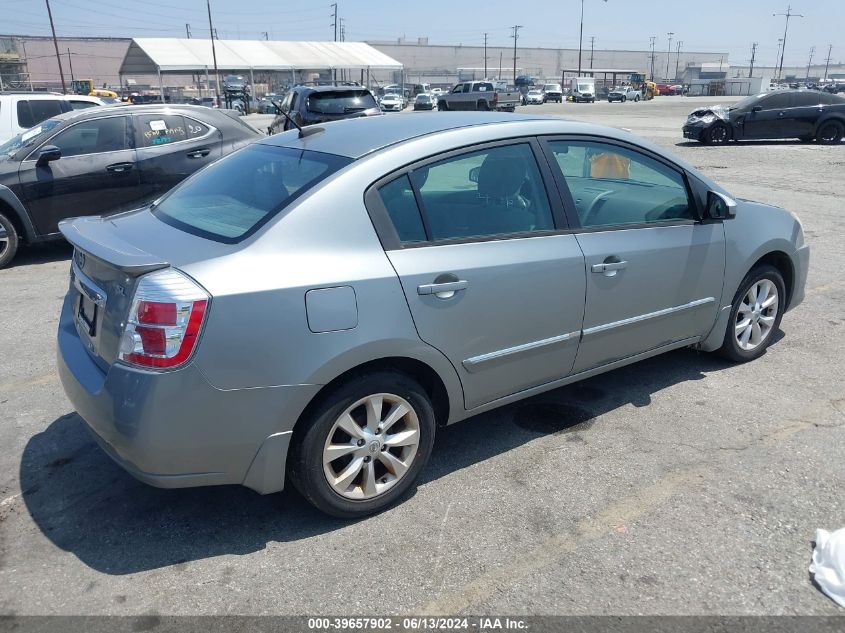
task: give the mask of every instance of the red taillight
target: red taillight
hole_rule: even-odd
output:
[[[209,299],[208,294],[188,277],[172,269],[168,269],[143,276],[136,289],[126,326],[120,345],[120,360],[137,366],[153,368],[174,368],[186,362],[194,351],[203,323]]]

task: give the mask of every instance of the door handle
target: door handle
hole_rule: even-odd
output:
[[[106,168],[107,172],[118,173],[129,171],[133,168],[133,163],[129,162],[125,162],[123,163],[117,163],[107,166]]]
[[[615,262],[606,262],[592,265],[590,270],[594,273],[606,273],[611,272],[615,274],[615,271],[621,270],[627,268],[627,261],[619,261]]]
[[[202,148],[204,149],[195,150],[187,153],[187,157],[192,158],[199,158],[207,156],[210,152],[210,149],[206,148]]]
[[[464,290],[468,287],[468,281],[464,280],[458,280],[448,282],[427,284],[418,286],[417,291],[418,295],[435,295],[442,299],[451,298],[456,292]]]

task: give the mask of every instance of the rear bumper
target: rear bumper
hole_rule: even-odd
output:
[[[106,373],[93,361],[77,334],[66,298],[58,330],[58,371],[66,394],[105,452],[137,479],[156,487],[171,488],[226,484],[244,484],[263,494],[283,489],[287,447],[293,426],[303,409],[320,388],[316,385],[287,386],[240,390],[220,390],[211,385],[194,365],[172,372],[141,371],[121,364],[113,364]]]

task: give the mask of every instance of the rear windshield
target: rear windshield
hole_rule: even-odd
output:
[[[315,92],[310,94],[307,99],[307,107],[310,111],[322,114],[343,114],[377,107],[375,100],[368,90],[344,91],[335,91]]]
[[[330,154],[257,144],[253,144],[202,170],[172,191],[153,208],[153,213],[164,222],[193,234],[226,243],[238,242],[253,233],[298,197],[341,168],[350,163],[352,159]]]

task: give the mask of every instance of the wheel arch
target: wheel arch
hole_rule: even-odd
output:
[[[7,216],[14,226],[21,241],[27,243],[31,243],[37,239],[37,233],[26,209],[14,193],[6,186],[0,185],[0,212]]]
[[[771,265],[779,271],[784,280],[784,284],[786,288],[786,307],[784,311],[788,309],[792,299],[794,289],[795,277],[795,273],[794,264],[788,254],[780,250],[773,250],[758,258],[745,274],[743,278],[752,270],[763,265]]]
[[[818,132],[822,125],[831,121],[832,120],[838,122],[845,129],[845,115],[838,113],[827,113],[818,119],[814,127],[813,133],[814,137]]]

